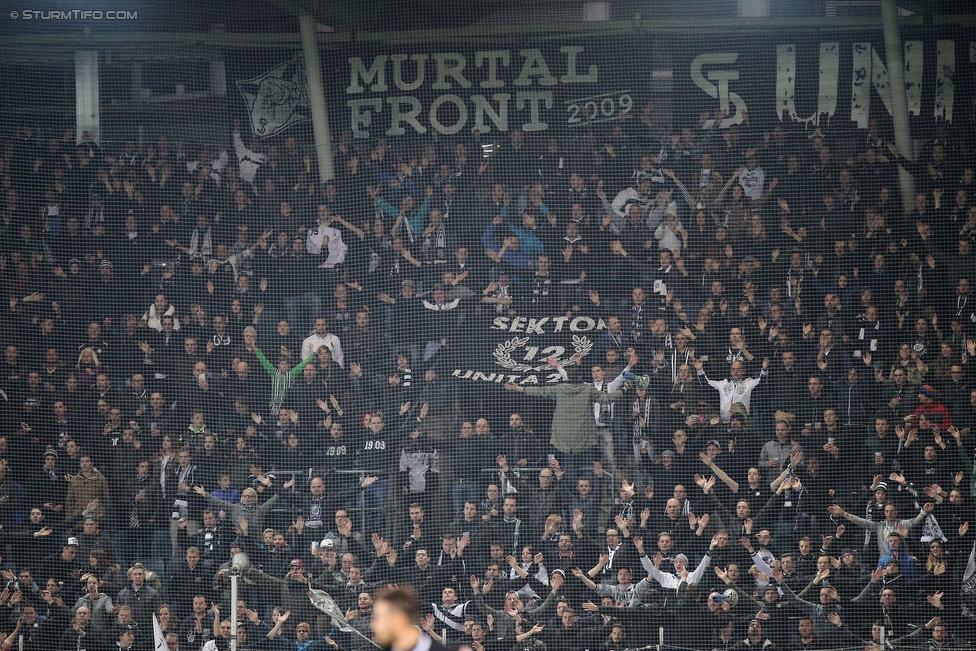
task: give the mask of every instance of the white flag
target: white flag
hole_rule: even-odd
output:
[[[154,643],[155,651],[169,651],[168,645],[156,615],[154,612],[153,617],[153,623]]]

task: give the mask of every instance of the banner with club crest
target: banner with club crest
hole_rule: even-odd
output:
[[[467,352],[458,357],[451,376],[460,380],[502,385],[511,382],[522,384],[555,384],[563,381],[555,368],[548,363],[549,358],[558,360],[562,366],[587,365],[596,361],[603,351],[601,340],[605,325],[602,319],[583,316],[569,317],[563,315],[541,317],[499,316],[493,320],[487,332],[471,337],[464,347]]]

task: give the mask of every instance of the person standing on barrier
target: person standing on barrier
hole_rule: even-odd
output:
[[[375,481],[362,483],[364,489],[359,498],[359,506],[363,510],[364,534],[383,533],[384,519],[384,510],[387,505],[391,483],[390,476],[399,451],[395,441],[395,427],[387,428],[383,413],[373,413],[369,418],[366,431],[362,439],[357,461],[358,468],[372,476],[376,477]],[[400,415],[405,414],[411,405],[408,401],[401,407]]]
[[[556,404],[552,420],[550,444],[560,452],[565,460],[565,467],[571,481],[575,481],[580,475],[593,465],[598,438],[597,423],[593,415],[594,404],[611,404],[624,395],[625,389],[606,391],[589,384],[563,383],[549,386],[527,386],[511,383],[505,385],[506,390],[524,393],[530,396],[554,400]]]

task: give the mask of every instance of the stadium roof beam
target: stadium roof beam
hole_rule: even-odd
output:
[[[535,24],[508,26],[475,26],[447,29],[384,31],[341,31],[316,34],[321,48],[341,48],[351,43],[418,44],[422,43],[494,41],[517,38],[530,41],[543,41],[567,37],[590,37],[644,35],[688,35],[750,33],[790,30],[815,32],[825,29],[836,31],[882,30],[880,16],[837,18],[824,17],[808,18],[684,19],[624,20],[589,23],[579,22]],[[0,45],[0,62],[30,62],[73,59],[76,49],[94,49],[112,52],[113,57],[128,58],[147,57],[181,59],[202,59],[216,48],[301,48],[301,38],[296,20],[296,31],[281,33],[253,32],[159,32],[55,33],[5,36]],[[935,24],[976,25],[976,14],[958,16],[932,16]],[[922,27],[926,24],[923,16],[904,16],[899,19],[902,28]]]

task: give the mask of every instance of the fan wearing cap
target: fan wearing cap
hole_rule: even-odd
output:
[[[642,543],[637,546],[641,565],[648,573],[649,577],[643,579],[637,584],[633,597],[633,603],[640,603],[644,595],[653,585],[649,579],[653,579],[665,590],[678,592],[682,584],[700,584],[712,560],[712,553],[718,545],[719,541],[717,536],[713,536],[709,546],[696,569],[690,573],[687,571],[689,559],[684,553],[677,554],[673,562],[673,573],[660,570],[660,565],[663,560],[663,555],[659,552],[652,558],[645,554]]]
[[[306,571],[305,562],[300,558],[295,557],[290,561],[288,570],[282,579],[254,569],[250,573],[256,581],[262,581],[278,588],[279,592],[277,600],[282,609],[289,612],[301,621],[314,621],[319,611],[314,608],[306,595],[311,586],[312,578]]]
[[[64,539],[61,551],[44,559],[41,566],[45,572],[44,577],[52,577],[69,585],[74,585],[77,581],[78,572],[87,565],[87,555],[83,560],[79,557],[80,545],[78,537],[72,536]]]
[[[120,274],[115,271],[116,265],[107,259],[103,259],[99,262],[97,280],[90,285],[91,299],[90,307],[88,311],[107,327],[110,326],[115,314],[120,312],[124,313],[124,309],[128,307],[127,294],[123,289],[123,280],[125,269],[120,264]],[[92,232],[93,239],[98,237],[96,233]]]
[[[314,584],[327,589],[333,583],[344,584],[349,582],[349,571],[352,567],[354,558],[352,554],[348,554],[349,562],[344,565],[341,561],[342,556],[337,553],[334,539],[326,538],[319,543],[317,550],[313,541],[310,555],[319,557],[322,566],[317,569],[317,577]]]
[[[66,497],[67,488],[63,474],[57,468],[59,457],[58,452],[54,449],[48,449],[43,452],[42,461],[42,469],[34,475],[36,479],[31,482],[30,496],[34,503],[41,506],[46,515],[59,516],[63,510]],[[62,444],[66,442],[66,436],[60,431],[68,425],[67,408],[64,402],[58,400],[54,405],[54,418],[51,423],[50,434],[48,440]]]
[[[918,397],[919,405],[914,409],[910,423],[910,429],[928,429],[935,433],[947,430],[952,426],[952,420],[948,410],[942,403],[940,399],[940,392],[930,384],[922,384],[918,390]]]
[[[888,495],[888,487],[887,482],[879,481],[873,487],[872,497],[868,502],[866,506],[865,516],[867,520],[877,522],[884,519],[884,511],[885,507],[890,501]],[[869,540],[869,535],[865,534],[865,540],[866,544]]]
[[[117,642],[116,647],[121,651],[128,651],[136,649],[136,633],[134,628],[126,626],[118,629],[117,636]]]

